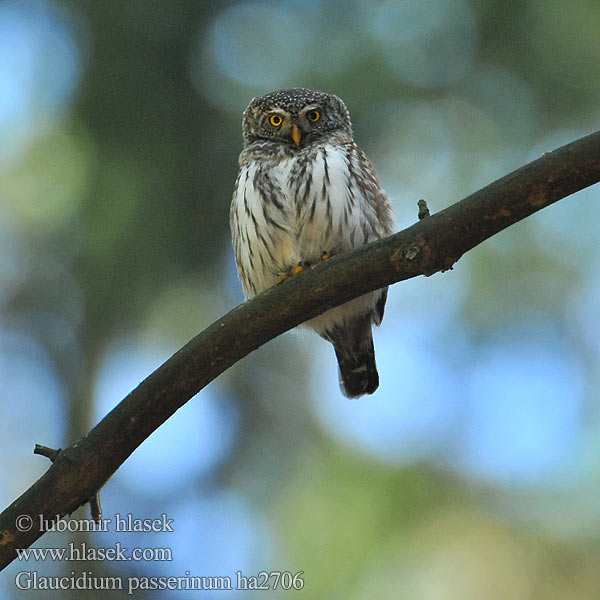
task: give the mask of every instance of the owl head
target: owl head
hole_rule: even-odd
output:
[[[332,133],[339,143],[352,141],[352,131],[349,113],[343,101],[337,96],[323,92],[304,88],[295,88],[272,92],[266,95],[253,98],[243,115],[242,126],[245,146],[257,140],[267,140],[277,142],[298,148],[323,140],[326,136],[330,140]]]

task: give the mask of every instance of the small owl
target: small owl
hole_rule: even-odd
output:
[[[244,147],[239,158],[240,167],[231,204],[230,223],[239,276],[246,294],[249,298],[316,262],[394,233],[394,220],[390,201],[381,188],[370,161],[354,141],[349,113],[343,101],[335,95],[309,89],[298,88],[273,92],[253,99],[243,114]],[[387,295],[385,288],[367,294],[328,311],[304,324],[332,343],[338,360],[340,388],[348,398],[374,393],[379,383],[373,347],[372,324],[381,324]]]

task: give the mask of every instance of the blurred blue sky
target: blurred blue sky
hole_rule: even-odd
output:
[[[81,67],[81,49],[76,45],[75,33],[71,15],[56,3],[43,0],[4,0],[0,5],[0,136],[4,142],[0,148],[0,170],[5,162],[12,160],[22,152],[28,140],[60,115],[67,108],[76,87]]]

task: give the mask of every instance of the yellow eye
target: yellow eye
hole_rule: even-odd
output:
[[[312,110],[307,113],[307,118],[312,122],[317,122],[320,118],[320,112],[317,110]]]
[[[273,114],[269,117],[269,121],[271,125],[275,127],[279,127],[282,123],[283,119],[280,115],[276,114]]]

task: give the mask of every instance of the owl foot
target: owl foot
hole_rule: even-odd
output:
[[[280,283],[284,281],[290,277],[296,275],[304,270],[310,266],[310,263],[306,261],[300,261],[296,266],[289,271],[285,273],[277,273],[276,283]]]
[[[310,263],[305,261],[302,261],[298,263],[298,265],[291,270],[290,273],[291,276],[295,275],[301,272],[306,268],[310,267]]]
[[[331,254],[327,251],[323,251],[321,254],[321,260],[327,260],[330,258]]]

